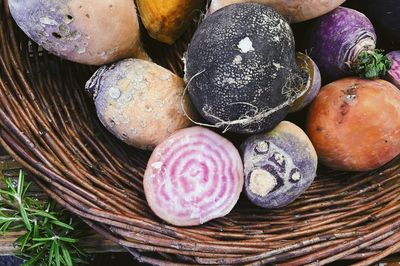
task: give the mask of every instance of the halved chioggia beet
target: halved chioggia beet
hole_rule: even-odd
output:
[[[134,2],[130,0],[110,0],[106,1],[92,0],[8,0],[10,11],[12,16],[20,28],[34,41],[53,54],[72,61],[84,64],[99,65],[109,63],[124,58],[130,57],[147,58],[140,41],[140,34],[139,23]]]
[[[400,90],[390,83],[383,80],[371,80],[349,77],[332,82],[323,87],[318,95],[311,105],[307,119],[307,133],[317,152],[320,162],[329,167],[337,170],[352,171],[367,171],[379,168],[400,154]]]
[[[307,82],[304,86],[303,89],[306,91],[305,94],[295,101],[288,112],[292,112],[290,113],[296,112],[302,109],[312,102],[312,101],[317,95],[321,87],[321,75],[318,67],[312,59],[308,56],[302,53],[298,52],[296,54],[296,59],[297,63],[301,69],[304,69],[304,71],[308,72],[308,78]]]
[[[346,1],[344,0],[212,0],[209,10],[210,13],[215,12],[215,11],[228,5],[237,3],[254,2],[270,6],[276,10],[281,14],[287,18],[289,22],[293,23],[305,21],[322,15],[327,13],[340,5]]]
[[[146,198],[150,207],[157,216],[169,223],[178,226],[190,226],[202,224],[213,219],[227,215],[237,202],[243,187],[243,167],[240,154],[231,142],[211,130],[198,126],[179,130],[154,149],[148,163],[143,182]]]
[[[245,190],[249,200],[258,206],[271,209],[283,207],[289,204],[302,194],[312,183],[316,175],[318,161],[316,152],[311,142],[303,130],[291,122],[283,121],[278,126],[268,133],[256,135],[251,137],[244,142],[241,146],[244,165],[245,181]]]
[[[389,59],[391,62],[391,67],[387,74],[386,79],[396,86],[396,87],[400,89],[400,51],[392,51],[386,55]]]
[[[154,63],[139,59],[125,59],[114,64],[101,67],[86,84],[86,88],[93,97],[96,107],[97,115],[104,126],[117,137],[124,142],[137,148],[151,150],[174,132],[192,124],[185,114],[192,114],[192,107],[188,96],[183,98],[185,83],[182,79],[170,71]]]
[[[363,14],[353,9],[342,7],[338,7],[337,9],[317,19],[311,31],[311,36],[308,46],[310,57],[315,61],[319,68],[323,79],[330,81],[338,79],[342,77],[350,75],[354,72],[365,78],[376,78],[385,75],[390,67],[390,62],[379,50],[375,50],[377,37],[373,26],[369,19]]]
[[[285,19],[270,7],[255,3],[232,4],[219,10],[208,16],[199,26],[189,46],[186,58],[186,78],[188,82],[188,91],[194,105],[201,115],[213,126],[228,131],[247,134],[256,133],[271,129],[284,119],[288,112],[289,108],[296,99],[300,97],[300,91],[307,78],[307,73],[300,70],[296,63],[295,56],[295,46],[293,34],[289,24]]]

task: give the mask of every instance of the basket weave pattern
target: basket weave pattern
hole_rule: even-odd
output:
[[[153,215],[147,204],[143,193],[142,178],[149,153],[129,148],[107,133],[96,117],[92,102],[83,90],[84,83],[95,69],[63,61],[43,52],[17,29],[10,16],[5,2],[0,1],[0,144],[27,169],[36,176],[36,182],[58,203],[79,216],[101,234],[127,248],[137,260],[153,264],[183,263],[196,264],[247,264],[260,265],[270,263],[279,263],[283,265],[322,265],[339,260],[356,260],[361,265],[368,265],[400,250],[400,157],[381,170],[370,173],[351,174],[326,170],[320,171],[319,176],[307,192],[287,208],[273,211],[267,211],[253,206],[243,199],[228,216],[197,227],[181,228],[167,225]],[[183,41],[171,48],[161,48],[159,63],[182,75],[182,65],[180,58],[187,42]]]

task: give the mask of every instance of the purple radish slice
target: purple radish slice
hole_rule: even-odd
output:
[[[391,68],[388,72],[386,79],[400,89],[400,51],[392,51],[386,55],[392,63]]]
[[[251,202],[258,206],[269,209],[274,209],[283,207],[291,203],[305,191],[312,183],[316,175],[317,166],[318,160],[316,152],[311,142],[303,130],[294,124],[283,120],[278,126],[268,133],[256,135],[249,138],[241,146],[244,165],[245,181],[245,191],[247,196]]]
[[[299,67],[304,70],[308,73],[308,78],[307,82],[303,88],[307,91],[305,94],[295,101],[289,111],[291,113],[299,111],[311,103],[313,99],[317,96],[319,91],[321,87],[321,75],[318,67],[312,59],[307,55],[297,51],[296,56],[296,60]]]
[[[379,51],[375,51],[377,37],[373,26],[369,19],[363,14],[353,9],[342,7],[338,7],[337,9],[321,17],[316,21],[311,33],[311,37],[309,43],[309,49],[310,57],[315,61],[319,68],[323,79],[327,81],[337,80],[342,77],[351,75],[354,71],[361,76],[368,78],[375,78],[386,74],[388,69],[386,57],[382,56]]]
[[[244,182],[242,161],[239,153],[231,142],[219,135],[208,129],[196,126],[177,131],[156,147],[151,156],[143,180],[145,193],[148,204],[155,214],[168,223],[178,226],[192,226],[202,224],[213,219],[227,215],[238,201]]]

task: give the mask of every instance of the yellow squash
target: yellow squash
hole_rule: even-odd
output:
[[[205,0],[136,0],[136,4],[142,21],[150,36],[155,39],[168,44],[172,44],[185,32],[193,18],[201,12],[200,10]]]

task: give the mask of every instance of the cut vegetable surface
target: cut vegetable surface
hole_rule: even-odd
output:
[[[183,94],[185,85],[182,79],[168,70],[153,63],[144,60],[136,59],[126,59],[115,64],[100,68],[86,84],[86,89],[93,95],[96,107],[98,117],[105,127],[117,137],[126,143],[138,148],[152,150],[158,144],[178,129],[185,128],[191,124],[189,120],[185,115],[182,107],[184,107],[186,112],[192,115],[190,101],[187,97],[183,98]]]
[[[191,127],[177,132],[168,138],[154,150],[148,163],[143,182],[146,198],[153,212],[166,222],[179,226],[189,226],[202,224],[212,219],[224,216],[229,213],[237,202],[243,186],[243,167],[239,153],[229,141],[210,130],[200,127]]]
[[[388,52],[387,56],[391,62],[391,67],[389,71],[388,70],[387,80],[389,81],[400,89],[400,51],[393,51],[389,53]]]
[[[357,171],[365,171],[375,169],[385,164],[400,154],[400,90],[390,83],[383,80],[367,80],[350,77],[336,81],[325,86],[311,105],[307,123],[307,132],[318,154],[320,161],[327,166],[338,170]]]
[[[261,207],[273,209],[283,207],[294,201],[299,196],[311,185],[316,175],[318,161],[316,151],[304,131],[294,124],[289,122],[283,121],[274,129],[266,134],[262,134],[251,137],[244,142],[242,146],[245,178],[245,190],[247,195],[251,202]]]
[[[294,102],[290,109],[290,112],[296,112],[302,109],[308,105],[317,95],[321,87],[321,75],[318,67],[312,59],[308,56],[302,53],[298,52],[296,55],[296,60],[299,67],[308,73],[308,78],[307,83],[304,84],[303,88],[305,91],[304,95],[302,96]]]
[[[354,71],[364,77],[370,78],[374,78],[385,75],[390,66],[386,65],[389,61],[377,51],[375,51],[376,43],[376,34],[373,26],[367,17],[363,14],[353,9],[343,7],[340,7],[318,19],[311,31],[311,37],[309,43],[309,53],[311,58],[315,61],[319,68],[323,79],[330,81],[349,75]]]
[[[254,2],[270,6],[275,9],[289,20],[289,21],[294,23],[308,20],[322,15],[327,13],[342,4],[346,0],[214,0],[211,2],[210,9],[211,13],[223,7],[228,5],[237,3]]]
[[[256,133],[274,128],[287,114],[290,106],[300,95],[300,91],[307,78],[307,73],[300,70],[296,63],[294,38],[290,26],[283,17],[271,8],[263,5],[252,3],[246,3],[227,6],[208,16],[202,23],[197,30],[188,49],[186,61],[186,76],[188,83],[188,91],[194,105],[201,115],[214,126],[224,130],[239,133]]]
[[[50,52],[63,58],[83,64],[100,65],[128,57],[148,58],[141,46],[139,34],[139,24],[134,3],[130,0],[111,0],[107,1],[91,0],[82,1],[78,0],[8,0],[10,11],[18,26],[34,41]]]

